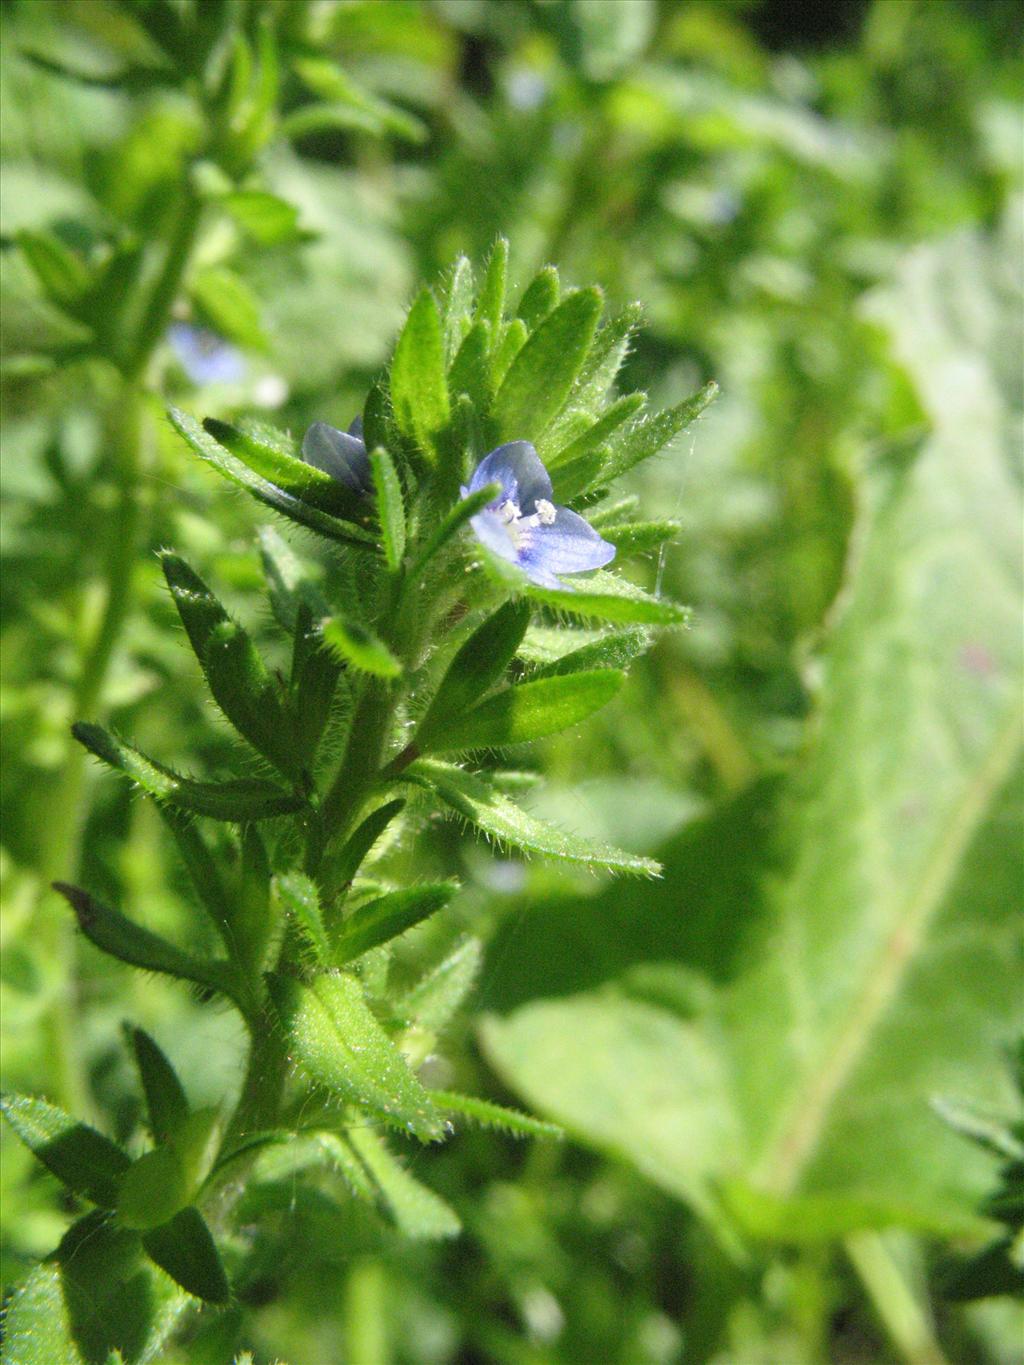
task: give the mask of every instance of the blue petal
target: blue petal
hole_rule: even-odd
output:
[[[371,473],[364,443],[358,435],[342,432],[319,420],[311,425],[304,436],[302,447],[303,458],[310,465],[321,470],[352,491],[361,494],[369,492],[371,487]]]
[[[614,558],[616,551],[615,546],[605,540],[579,515],[564,507],[556,507],[554,523],[536,527],[522,553],[521,563],[530,576],[534,578],[534,571],[548,575],[579,573],[604,566]]]
[[[214,383],[238,384],[244,377],[246,369],[245,359],[236,348],[208,329],[181,322],[171,323],[167,333],[170,344],[189,379],[198,386]]]
[[[520,554],[509,533],[507,523],[495,512],[485,509],[471,518],[471,526],[478,539],[484,547],[499,557],[513,563],[520,563]],[[484,484],[491,481],[485,478]]]
[[[523,515],[532,514],[537,499],[551,500],[552,494],[551,480],[533,445],[525,441],[515,441],[503,445],[490,452],[478,465],[470,481],[469,492],[473,493],[491,483],[499,483],[504,493],[499,501],[510,500],[518,506]]]

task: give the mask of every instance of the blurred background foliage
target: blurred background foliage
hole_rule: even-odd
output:
[[[489,942],[482,982],[450,1064],[477,1092],[526,1102],[567,1126],[573,1141],[528,1149],[484,1133],[415,1156],[416,1167],[459,1210],[467,1232],[442,1247],[399,1242],[349,1202],[336,1176],[297,1198],[287,1170],[267,1169],[249,1194],[253,1224],[236,1249],[237,1305],[197,1316],[173,1360],[401,1363],[796,1365],[1021,1361],[1020,1223],[1005,1201],[1020,1200],[1020,1106],[1005,1053],[1020,1026],[1019,702],[1022,124],[1019,10],[1012,0],[855,0],[815,9],[759,0],[4,0],[0,78],[3,273],[4,1083],[49,1097],[124,1139],[139,1117],[118,1028],[129,1017],[158,1037],[200,1104],[217,1099],[238,1071],[239,1030],[174,986],[128,973],[76,940],[47,883],[68,874],[171,937],[196,936],[186,891],[153,811],[71,751],[72,719],[107,720],[180,767],[222,771],[231,743],[179,638],[153,550],[171,544],[231,593],[232,606],[259,633],[258,511],[195,465],[162,416],[168,399],[206,417],[267,413],[299,434],[315,418],[346,427],[383,362],[415,285],[507,235],[519,284],[549,261],[574,283],[601,282],[614,309],[639,300],[645,320],[620,382],[668,405],[714,377],[723,396],[679,449],[633,479],[643,516],[681,518],[684,535],[642,575],[694,608],[692,628],[664,639],[613,706],[572,738],[537,746],[522,763],[545,774],[538,811],[666,862],[662,883],[623,886],[503,858],[447,825],[391,855],[408,876],[458,863],[468,889],[403,946],[409,967],[434,961],[468,928]],[[3,1274],[8,1287],[56,1243],[73,1212],[5,1132]],[[949,1275],[996,1244],[999,1272]],[[976,1139],[1001,1115],[1006,1141]]]

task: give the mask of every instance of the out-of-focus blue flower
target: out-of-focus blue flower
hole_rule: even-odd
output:
[[[233,384],[241,382],[246,373],[246,360],[239,350],[209,329],[184,322],[175,322],[170,325],[167,335],[171,347],[188,378],[198,386],[220,383]]]
[[[467,488],[462,489],[464,497],[496,482],[501,488],[501,494],[470,520],[479,541],[495,555],[518,566],[534,584],[550,588],[563,588],[558,575],[578,573],[598,568],[613,560],[616,548],[600,536],[579,514],[552,503],[552,482],[532,443],[517,440],[498,447],[484,458],[477,467]]]
[[[321,421],[314,422],[305,433],[302,445],[302,453],[304,461],[326,473],[353,492],[364,496],[372,490],[372,478],[368,456],[362,436],[362,418],[357,416],[345,433]]]

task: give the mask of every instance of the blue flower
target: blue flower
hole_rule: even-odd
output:
[[[217,383],[232,384],[241,382],[246,373],[246,362],[240,351],[209,329],[182,322],[175,322],[168,327],[167,338],[179,362],[190,380],[197,386]]]
[[[322,421],[314,422],[305,433],[302,445],[302,454],[305,462],[327,474],[354,493],[365,495],[372,491],[372,478],[368,456],[362,436],[362,418],[357,416],[347,432],[342,432]]]
[[[517,440],[498,447],[484,458],[477,467],[467,488],[461,489],[464,497],[496,482],[502,492],[470,521],[480,542],[495,555],[518,566],[534,584],[549,588],[564,588],[557,575],[577,573],[598,568],[610,562],[617,551],[579,515],[552,502],[552,482],[532,443]]]

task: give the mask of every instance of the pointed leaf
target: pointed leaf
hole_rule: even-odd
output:
[[[657,549],[664,544],[678,539],[681,532],[681,524],[676,521],[651,521],[647,522],[624,523],[607,529],[604,533],[604,538],[616,546],[624,555],[645,552]]]
[[[247,283],[233,271],[220,266],[203,268],[192,280],[191,291],[192,300],[202,319],[218,334],[244,348],[259,351],[266,350],[267,341],[260,324],[260,304]]]
[[[537,439],[564,404],[588,351],[602,307],[602,296],[597,289],[588,289],[570,294],[529,338],[514,360],[494,400],[492,415],[497,440]]]
[[[201,960],[185,952],[161,937],[146,929],[74,886],[57,882],[53,887],[67,899],[75,913],[80,929],[93,944],[104,952],[130,965],[195,982],[230,995],[234,992],[233,980],[227,963],[217,960]]]
[[[391,940],[444,907],[459,890],[458,882],[447,882],[434,885],[414,887],[390,893],[359,906],[343,922],[335,938],[335,959],[340,965],[354,960],[370,949]]]
[[[332,540],[368,551],[377,549],[374,536],[364,528],[325,513],[255,472],[211,437],[193,418],[172,407],[168,414],[172,424],[197,455],[232,482],[244,488],[260,502],[293,521]]]
[[[457,814],[477,827],[492,840],[528,852],[539,852],[565,861],[637,875],[657,876],[661,870],[656,862],[600,843],[584,840],[535,819],[479,778],[453,766],[434,761],[420,760],[408,768],[402,777],[434,791]]]
[[[702,389],[687,399],[666,411],[643,418],[613,441],[609,458],[601,476],[610,482],[640,462],[660,452],[700,415],[711,404],[718,392],[718,384],[710,380]]]
[[[397,1003],[396,1012],[418,1028],[434,1036],[442,1031],[463,1002],[476,981],[482,962],[482,945],[478,939],[468,937],[460,944],[430,972],[419,980]]]
[[[267,977],[270,994],[287,1035],[292,1054],[312,1079],[341,1097],[383,1115],[390,1122],[402,1126],[425,1142],[441,1136],[441,1123],[424,1090],[366,1004],[359,981],[347,973],[323,974],[308,985],[274,972]]]
[[[470,399],[476,412],[483,413],[489,409],[493,396],[493,385],[490,355],[491,343],[490,325],[485,320],[473,324],[460,345],[449,372],[449,387],[452,395],[466,394]]]
[[[0,1101],[0,1109],[23,1142],[50,1171],[69,1188],[102,1207],[116,1207],[120,1179],[131,1164],[127,1154],[96,1130],[75,1120],[59,1109],[39,1099],[17,1095],[5,1095]]]
[[[407,582],[415,582],[429,563],[466,524],[470,520],[501,492],[501,486],[494,482],[459,500],[448,513],[410,566],[407,575]]]
[[[228,719],[251,744],[288,776],[298,776],[293,728],[276,685],[246,631],[231,619],[203,580],[180,557],[165,552],[161,562],[174,601],[214,697]]]
[[[525,323],[517,317],[504,326],[493,346],[493,354],[491,364],[493,389],[499,389],[513,361],[525,345],[529,334]]]
[[[531,680],[572,674],[594,668],[611,668],[622,669],[634,659],[646,651],[651,645],[651,633],[640,627],[609,633],[566,652],[534,669],[531,673]],[[569,636],[578,632],[560,632]]]
[[[655,626],[683,625],[689,620],[689,610],[675,603],[652,597],[616,575],[598,570],[585,580],[579,580],[579,588],[558,590],[542,588],[531,584],[527,590],[530,598],[557,609],[583,618],[618,623],[632,623]]]
[[[319,588],[309,575],[301,561],[275,528],[264,526],[257,529],[260,547],[260,554],[274,615],[284,630],[294,634],[300,606],[306,606],[313,620],[329,614],[326,602]]]
[[[313,507],[357,521],[365,516],[366,507],[360,496],[321,469],[300,459],[290,440],[265,428],[257,434],[241,430],[217,419],[205,418],[202,426],[208,435],[255,474]]]
[[[401,485],[393,463],[386,450],[379,448],[370,453],[370,461],[386,563],[393,574],[401,568],[406,542],[406,518]]]
[[[23,230],[17,234],[16,240],[30,267],[50,299],[59,305],[71,304],[80,299],[90,289],[91,275],[83,261],[52,232]]]
[[[449,720],[459,718],[467,708],[474,704],[501,678],[520,645],[530,620],[530,609],[528,603],[520,601],[507,603],[485,620],[460,648],[452,660],[418,729],[415,742],[421,749]]]
[[[460,716],[454,715],[436,727],[427,740],[417,739],[418,746],[424,753],[497,747],[521,743],[571,728],[608,703],[624,683],[626,675],[616,670],[598,669],[541,679],[509,687]]]
[[[497,338],[503,314],[505,301],[509,248],[508,241],[500,236],[495,242],[489,257],[477,304],[475,320],[488,322],[492,337]]]
[[[166,1142],[182,1124],[190,1112],[186,1095],[178,1077],[166,1056],[152,1037],[140,1028],[134,1027],[128,1030],[145,1097],[149,1127],[154,1140],[159,1143]]]
[[[634,393],[625,396],[612,403],[599,418],[588,426],[577,436],[566,444],[559,444],[549,436],[540,442],[538,449],[550,471],[566,466],[604,445],[618,428],[635,416],[645,406],[646,398],[643,393]]]
[[[530,331],[534,330],[555,307],[558,302],[560,290],[558,271],[552,266],[545,266],[537,274],[523,293],[517,311],[518,316],[522,319]]]
[[[484,1127],[499,1130],[513,1137],[563,1139],[566,1133],[558,1125],[534,1118],[519,1111],[471,1096],[448,1091],[431,1090],[431,1096],[440,1109],[463,1116]]]
[[[228,1301],[230,1290],[226,1275],[209,1228],[197,1209],[191,1206],[181,1210],[167,1223],[146,1233],[143,1238],[143,1244],[151,1259],[189,1293],[211,1303],[220,1304]]]
[[[330,718],[342,668],[339,659],[325,644],[320,622],[314,623],[309,609],[303,605],[296,620],[292,672],[292,690],[294,698],[294,722],[297,763],[306,771],[311,767]]]
[[[191,815],[168,803],[160,802],[159,807],[161,815],[171,832],[201,904],[229,952],[233,949],[235,907],[221,876],[221,870]]]
[[[275,877],[276,891],[288,912],[293,916],[306,940],[313,949],[318,963],[322,966],[329,965],[331,958],[331,951],[325,930],[317,888],[308,876],[297,872],[291,872]]]
[[[364,819],[347,841],[331,865],[328,881],[332,887],[344,888],[354,879],[368,853],[390,823],[405,807],[405,801],[399,798],[380,806]]]
[[[438,436],[447,424],[450,410],[445,373],[445,358],[440,316],[432,293],[424,288],[414,303],[398,341],[391,369],[391,397],[398,426],[405,435],[415,440],[429,457],[436,457]]]
[[[155,799],[210,818],[233,822],[260,820],[297,811],[306,803],[302,798],[291,794],[272,783],[258,779],[238,779],[217,783],[197,781],[180,775],[95,725],[77,722],[72,728],[75,738],[99,758],[124,773]]]
[[[376,1184],[387,1207],[400,1231],[407,1237],[433,1240],[457,1235],[461,1229],[460,1221],[455,1213],[439,1196],[415,1179],[393,1156],[382,1139],[369,1128],[352,1127],[347,1134],[348,1140]]]
[[[471,325],[472,315],[474,284],[472,265],[466,256],[460,255],[456,260],[445,298],[443,323],[445,342],[445,353],[449,364],[455,355]]]

